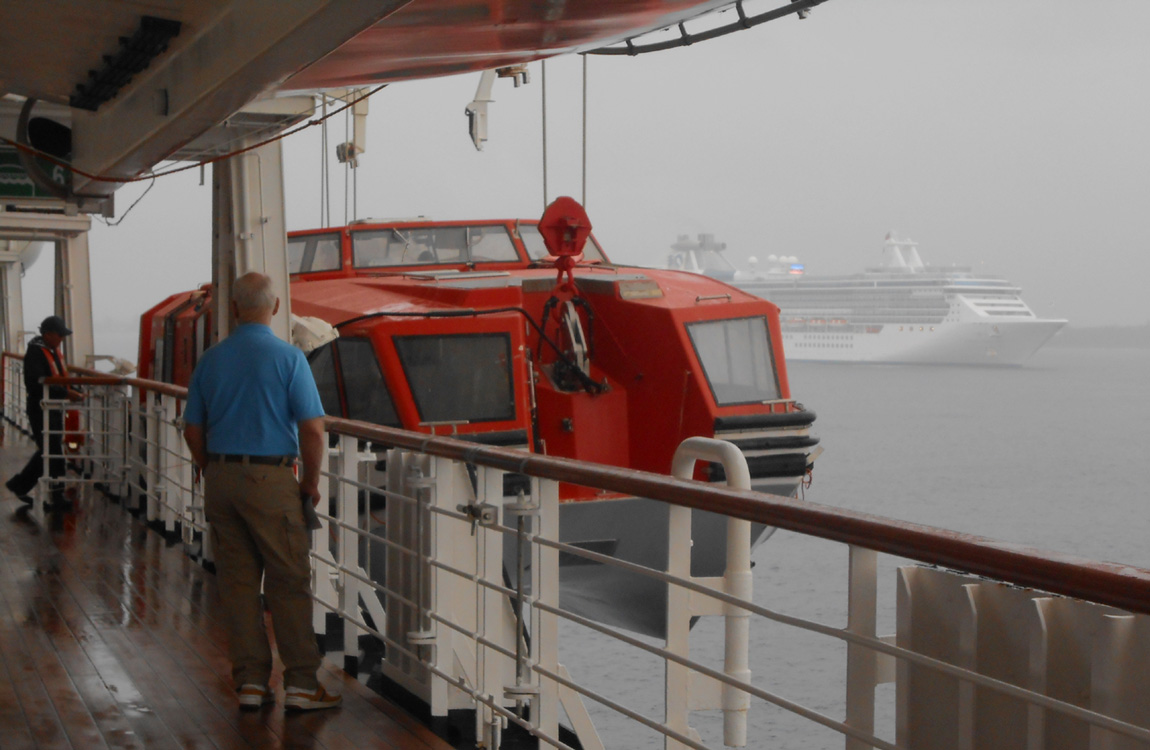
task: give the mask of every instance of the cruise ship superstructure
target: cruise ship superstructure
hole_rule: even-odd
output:
[[[891,233],[886,236],[881,266],[850,275],[809,275],[794,256],[769,256],[765,267],[737,271],[722,254],[725,245],[704,234],[695,242],[682,235],[672,247],[669,266],[720,278],[742,289],[764,297],[780,307],[785,354],[788,360],[892,363],[987,365],[1020,365],[1066,324],[1067,320],[1039,318],[1021,298],[1021,287],[1001,278],[978,275],[966,267],[925,265],[914,242]]]

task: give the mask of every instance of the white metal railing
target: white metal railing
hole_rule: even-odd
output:
[[[316,632],[342,635],[342,651],[353,664],[361,654],[362,635],[383,644],[379,674],[427,704],[435,717],[460,708],[473,709],[480,746],[495,748],[512,725],[553,747],[763,747],[787,721],[777,709],[808,722],[791,746],[816,747],[825,729],[845,748],[1150,748],[1150,681],[1142,667],[1150,649],[1150,571],[1086,563],[961,535],[747,491],[745,462],[732,445],[712,440],[688,440],[675,458],[674,475],[689,478],[695,460],[721,461],[732,488],[500,449],[332,418],[327,423],[334,440],[319,489],[328,500],[312,545]],[[181,389],[140,379],[88,379],[84,404],[49,404],[49,408],[80,409],[87,434],[78,449],[84,473],[67,481],[96,482],[158,528],[182,536],[190,555],[211,562],[200,494],[180,432]],[[753,522],[804,535],[810,543],[845,543],[850,563],[843,580],[814,582],[847,592],[845,627],[767,607],[753,593],[749,546]],[[650,534],[666,535],[667,565],[654,569],[562,542],[561,481],[666,503],[666,522],[651,522]],[[560,553],[638,580],[656,581],[665,593],[666,638],[639,637],[561,604]],[[813,698],[788,696],[774,669],[752,671],[774,644],[779,626],[828,643],[799,661],[842,654],[841,677]],[[726,514],[727,573],[717,578],[691,577],[692,508]],[[894,601],[879,602],[880,569],[894,576]],[[896,635],[878,635],[878,615],[895,618]],[[633,680],[626,665],[650,658],[655,665]],[[504,478],[508,473],[530,478],[508,495]],[[5,415],[13,422],[16,400],[6,384]],[[600,674],[589,674],[592,655],[610,662]],[[894,684],[894,694],[876,701],[876,688]],[[966,572],[906,564],[909,559]],[[572,734],[560,733],[561,714]]]
[[[23,379],[23,356],[5,352],[0,359],[0,377],[3,377],[3,391],[4,418],[7,425],[15,428],[19,432],[30,435],[31,429],[26,412],[26,395]]]

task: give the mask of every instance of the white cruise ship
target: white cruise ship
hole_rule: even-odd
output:
[[[915,242],[897,238],[893,232],[887,235],[881,266],[860,273],[836,276],[807,274],[795,256],[770,256],[764,269],[751,258],[751,270],[737,270],[722,254],[725,246],[704,233],[694,242],[684,235],[673,245],[668,261],[670,267],[709,275],[765,298],[779,306],[786,359],[790,361],[815,361],[983,365],[1020,365],[1066,324],[1067,320],[1038,318],[1020,297],[1021,288],[1004,279],[973,274],[970,268],[930,266],[922,262]]]

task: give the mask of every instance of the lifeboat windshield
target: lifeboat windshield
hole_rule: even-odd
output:
[[[287,248],[289,274],[340,270],[341,266],[340,237],[339,233],[303,235],[289,238]]]
[[[345,337],[317,349],[308,356],[326,414],[389,426],[399,426],[400,422],[392,399],[383,376],[371,341],[367,338]]]
[[[520,258],[506,227],[502,225],[475,225],[471,226],[440,226],[405,228],[367,229],[352,232],[353,263],[357,269],[411,265],[437,265],[505,262],[518,262]]]
[[[396,336],[394,342],[422,423],[464,423],[514,420],[516,415],[511,372],[511,340],[507,333]]]
[[[517,228],[520,236],[527,250],[529,258],[534,261],[540,261],[552,257],[546,247],[542,236],[536,224],[519,224]],[[589,237],[583,249],[583,260],[589,262],[607,262],[604,254],[593,237]]]
[[[770,342],[770,337],[766,317],[757,317],[697,322],[687,324],[687,329],[696,354],[702,366],[716,404],[723,406],[770,401],[780,399],[780,390]]]

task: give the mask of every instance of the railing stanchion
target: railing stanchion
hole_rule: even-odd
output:
[[[37,508],[43,513],[51,497],[50,493],[46,491],[50,482],[51,448],[50,414],[53,406],[46,400],[41,400],[41,409],[42,428],[40,448],[42,463],[42,473],[35,490],[35,499]]]
[[[118,495],[126,508],[132,508],[132,483],[130,478],[133,465],[132,454],[134,417],[133,416],[133,404],[137,402],[138,397],[136,389],[130,388],[120,402],[121,411],[119,423],[121,428],[119,439],[120,464],[118,468]]]
[[[665,727],[682,735],[690,736],[689,717],[689,695],[690,669],[682,663],[669,660],[665,662]],[[671,504],[667,509],[668,514],[667,555],[666,573],[678,579],[690,578],[691,531],[692,509]],[[685,658],[689,657],[690,607],[689,590],[670,581],[667,586],[665,649],[672,654]],[[687,746],[667,735],[663,746],[668,750],[681,750]]]
[[[457,499],[457,477],[451,461],[407,451],[393,450],[388,453],[388,490],[396,494],[387,504],[387,538],[394,544],[387,553],[386,577],[388,588],[415,605],[397,604],[387,609],[388,629],[412,647],[422,665],[402,657],[397,662],[402,671],[425,689],[432,716],[447,716],[449,701],[449,684],[438,675],[451,669],[453,633],[435,623],[435,615],[469,613],[470,595],[453,575],[443,586],[431,566],[431,559],[453,562],[461,551],[454,537],[456,523],[438,524],[438,511],[447,508]],[[477,716],[483,712],[477,706]]]
[[[532,563],[532,627],[531,650],[532,664],[555,673],[562,669],[558,660],[558,616],[534,606],[536,602],[556,609],[559,605],[559,552],[554,547],[533,543],[530,547]],[[532,521],[532,533],[546,539],[560,539],[558,482],[536,478],[531,481],[532,493],[539,510]],[[532,706],[532,720],[545,736],[558,736],[560,692],[558,684],[553,680],[537,675],[535,679],[539,690],[537,702]],[[590,721],[580,726],[576,717],[582,718],[585,712],[578,696],[572,693],[569,714],[585,750],[603,747]]]
[[[183,508],[177,488],[173,486],[172,478],[177,462],[182,441],[177,424],[175,397],[163,393],[160,398],[158,441],[158,468],[159,474],[156,491],[159,515],[165,534],[174,534],[177,515],[182,516]]]
[[[87,455],[87,471],[94,482],[104,484],[107,479],[108,449],[108,401],[109,389],[87,390],[87,404],[89,404],[89,429],[84,444],[84,451]]]
[[[359,536],[349,526],[358,527],[358,498],[355,483],[359,478],[358,441],[355,437],[341,435],[339,440],[340,468],[341,481],[337,493],[337,518],[341,522],[338,535],[338,576],[334,586],[339,593],[339,611],[344,619],[343,642],[345,664],[358,657],[358,638],[361,629],[353,622],[358,619],[359,599],[358,587],[355,580],[343,571],[358,567]]]
[[[752,576],[750,562],[751,522],[739,519],[727,518],[727,558],[724,576],[724,590],[728,594],[749,603],[752,599]],[[724,607],[725,631],[724,654],[724,673],[742,683],[749,683],[751,678],[749,663],[750,612],[728,602]],[[725,683],[722,687],[722,708],[724,715],[724,744],[731,747],[745,747],[747,743],[747,716],[750,704],[750,694]]]
[[[877,566],[877,552],[854,545],[849,545],[848,632],[871,638],[876,637]],[[845,724],[868,734],[874,732],[874,693],[876,681],[876,651],[854,643],[847,643],[846,707]],[[848,735],[845,740],[845,750],[863,750],[871,746]]]
[[[332,464],[337,461],[338,454],[337,450],[330,448],[325,433],[324,440],[324,449],[318,486],[318,491],[321,499],[318,507],[320,527],[311,533],[312,545],[312,576],[313,590],[318,601],[325,605],[313,607],[313,628],[318,635],[325,635],[327,631],[327,613],[339,607],[332,580],[335,562],[331,553],[331,525],[327,515],[331,513],[332,488],[328,473],[336,471]]]

